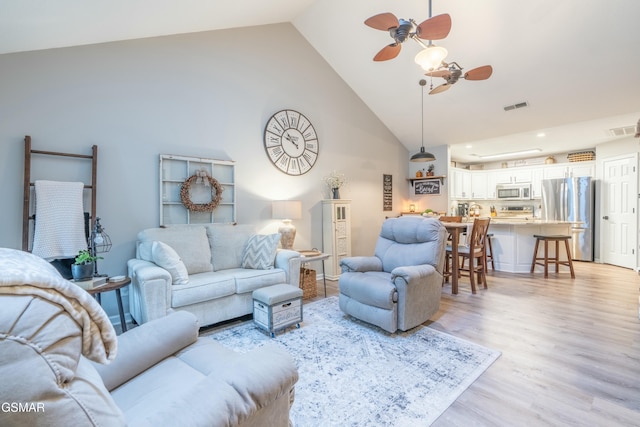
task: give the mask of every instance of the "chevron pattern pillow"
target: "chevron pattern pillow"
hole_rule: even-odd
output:
[[[272,269],[274,266],[274,262],[277,249],[280,238],[280,233],[265,235],[254,235],[249,238],[248,242],[243,254],[242,267],[252,269]]]

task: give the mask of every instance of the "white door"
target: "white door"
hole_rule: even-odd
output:
[[[600,239],[602,243],[601,250],[601,256],[604,263],[630,268],[636,268],[637,228],[637,206],[638,202],[637,175],[637,166],[638,160],[637,153],[629,156],[607,159],[603,161],[603,166],[601,204],[601,228]]]

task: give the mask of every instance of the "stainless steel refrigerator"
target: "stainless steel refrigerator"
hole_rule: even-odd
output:
[[[555,220],[576,222],[571,228],[572,257],[574,260],[593,261],[594,213],[594,185],[591,177],[574,177],[572,178],[549,179],[542,181],[542,208],[541,217],[545,220]]]

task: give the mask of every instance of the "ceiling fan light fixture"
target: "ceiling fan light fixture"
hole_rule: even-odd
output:
[[[434,155],[432,153],[426,152],[424,146],[422,146],[419,153],[414,154],[410,159],[411,162],[425,162],[432,161],[436,160]]]
[[[427,72],[435,70],[440,67],[441,64],[448,54],[448,50],[443,47],[430,44],[429,46],[422,50],[416,55],[414,59],[416,63],[422,67]]]

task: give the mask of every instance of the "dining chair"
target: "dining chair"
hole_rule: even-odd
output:
[[[486,237],[490,222],[490,218],[475,218],[470,236],[466,244],[458,246],[458,254],[463,260],[458,271],[467,272],[470,279],[472,293],[476,294],[476,281],[486,289],[487,288],[486,275]],[[451,258],[452,250],[451,245],[447,245],[447,259]],[[464,267],[468,258],[468,267]]]
[[[445,256],[445,264],[443,272],[443,285],[451,275],[451,253],[447,252]],[[462,216],[440,216],[439,219],[442,222],[462,223]],[[450,233],[447,233],[447,242],[450,246],[452,238]]]

